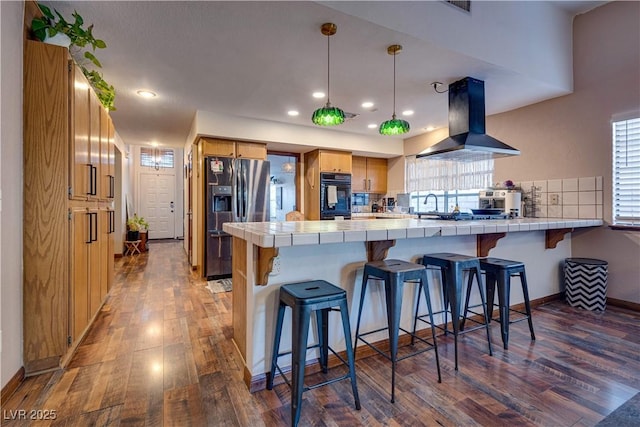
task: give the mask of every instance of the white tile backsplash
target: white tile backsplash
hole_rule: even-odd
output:
[[[543,192],[547,192],[547,181],[534,181],[533,184],[536,187],[537,191]]]
[[[547,191],[550,192],[561,192],[562,190],[562,180],[556,179],[558,180],[551,180],[547,181]]]
[[[596,203],[596,192],[595,190],[593,191],[579,191],[578,194],[578,204],[581,205],[595,205]],[[595,180],[594,183],[595,185]]]
[[[533,211],[538,218],[569,218],[592,219],[602,219],[603,215],[603,177],[586,177],[546,180],[523,181],[520,183],[523,193],[523,198],[526,202],[528,211],[532,213],[526,216],[533,216]],[[552,204],[553,198],[557,198],[557,204]]]
[[[578,206],[562,206],[562,218],[578,218],[579,215]]]
[[[596,216],[596,205],[580,205],[578,208],[578,218],[588,219],[591,218],[595,218]]]
[[[578,178],[578,190],[582,192],[583,191],[595,191],[596,189],[596,182],[595,177],[586,177],[584,178]]]
[[[572,178],[570,179],[563,179],[562,182],[562,190],[563,192],[570,191],[578,191],[578,179],[576,178]]]
[[[578,193],[577,191],[563,191],[561,195],[561,204],[564,206],[574,205],[578,205],[579,204]]]
[[[562,206],[560,205],[551,205],[547,207],[548,211],[547,213],[547,217],[552,218],[562,218],[563,211],[562,210]]]

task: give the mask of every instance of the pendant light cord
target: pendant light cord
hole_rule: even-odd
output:
[[[327,35],[327,105],[330,105],[330,35]]]
[[[396,117],[396,113],[395,109],[396,103],[396,58],[397,52],[393,54],[393,106],[393,113],[392,118],[395,119]]]

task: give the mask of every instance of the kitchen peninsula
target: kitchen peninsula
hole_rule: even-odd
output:
[[[280,285],[304,280],[324,279],[347,290],[350,314],[354,327],[364,263],[371,260],[394,258],[417,262],[425,253],[454,252],[469,255],[492,256],[522,261],[526,264],[530,297],[532,302],[561,293],[561,266],[564,259],[571,256],[570,234],[576,229],[603,225],[600,219],[568,219],[523,218],[517,219],[482,221],[448,221],[425,219],[383,219],[356,221],[321,221],[234,223],[224,223],[224,230],[233,236],[233,316],[234,340],[245,363],[244,381],[253,392],[264,387],[264,374],[268,371]],[[362,327],[368,329],[385,326],[384,294],[381,288],[372,287],[366,296],[368,312],[363,313]],[[330,322],[330,340],[336,351],[345,349],[338,322]],[[434,310],[439,310],[441,297],[440,285],[430,277]],[[283,345],[291,342],[290,315],[288,311],[282,341]],[[521,303],[524,297],[516,286],[512,291],[511,305]],[[409,309],[403,311],[401,326],[409,328],[411,314]],[[415,301],[412,287],[406,287],[404,297],[406,301]],[[373,336],[373,341],[386,339],[385,332]]]

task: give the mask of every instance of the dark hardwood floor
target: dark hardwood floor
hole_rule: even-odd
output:
[[[10,399],[2,404],[2,425],[8,427],[28,425],[83,426],[131,425],[148,426],[282,426],[289,425],[290,397],[286,384],[250,395],[242,380],[242,366],[231,339],[231,293],[209,294],[204,281],[191,274],[180,242],[151,243],[149,253],[121,258],[116,264],[116,283],[91,330],[66,369],[26,379]],[[558,301],[534,309],[535,342],[531,342],[526,321],[511,325],[510,350],[503,351],[497,323],[492,326],[494,357],[487,355],[485,335],[480,330],[460,337],[460,371],[453,370],[453,342],[448,336],[439,339],[443,383],[437,384],[432,351],[399,362],[395,405],[389,402],[390,364],[378,355],[357,361],[356,367],[362,410],[355,411],[349,381],[343,381],[304,393],[301,425],[330,426],[593,426],[640,391],[640,313],[609,306],[603,314],[572,308]],[[10,418],[23,409],[28,417],[39,411],[55,411],[56,420],[34,422]]]

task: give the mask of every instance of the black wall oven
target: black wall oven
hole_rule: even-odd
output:
[[[344,219],[351,219],[351,175],[339,173],[320,173],[320,216],[321,220],[325,220],[334,219],[338,216],[344,217]]]

